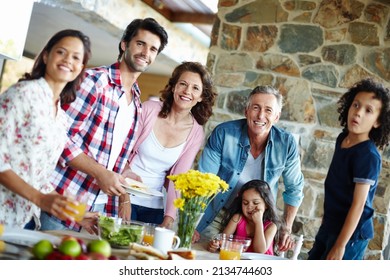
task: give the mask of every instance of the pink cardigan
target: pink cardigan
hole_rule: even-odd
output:
[[[171,168],[168,175],[184,173],[185,172],[192,168],[196,156],[204,142],[205,136],[203,127],[197,123],[194,118],[194,124],[183,150],[178,159]],[[162,102],[151,101],[147,101],[142,104],[142,113],[140,119],[138,131],[137,130],[135,137],[136,141],[130,156],[129,161],[130,167],[134,158],[138,151],[140,145],[149,135],[152,130],[159,113],[162,107]],[[166,179],[164,186],[167,190],[167,202],[165,215],[176,219],[176,209],[173,204],[174,199],[180,196],[180,192],[175,190],[172,181]]]

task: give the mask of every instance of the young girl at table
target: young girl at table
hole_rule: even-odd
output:
[[[229,208],[225,211],[226,215],[222,221],[222,225],[226,225],[223,231],[228,236],[233,234],[237,236],[245,237],[249,237],[253,240],[246,252],[253,252],[274,255],[274,240],[277,240],[277,233],[281,225],[281,221],[277,213],[274,200],[269,186],[264,180],[251,180],[244,184]],[[208,251],[215,252],[219,247],[219,241],[209,241]]]
[[[60,105],[72,102],[75,98],[75,92],[84,74],[84,70],[91,54],[89,38],[80,31],[67,29],[56,33],[47,43],[36,59],[31,73],[27,73],[14,85],[0,95],[0,204],[0,223],[8,226],[29,229],[39,228],[39,218],[41,209],[45,210],[62,219],[72,219],[72,217],[64,213],[68,198],[55,192],[49,180],[67,140],[67,121],[66,116]]]
[[[374,236],[373,219],[374,212],[373,201],[380,173],[382,160],[377,148],[382,149],[388,145],[390,134],[390,91],[372,80],[368,79],[361,81],[348,90],[340,99],[338,111],[340,123],[344,128],[337,138],[333,158],[325,182],[324,214],[320,228],[316,236],[313,247],[309,253],[309,259],[349,260],[362,259],[370,239]]]

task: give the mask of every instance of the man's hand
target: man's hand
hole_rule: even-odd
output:
[[[102,171],[99,175],[95,177],[97,183],[103,192],[110,196],[120,196],[126,194],[126,192],[122,185],[125,184],[125,180],[123,176],[115,172],[107,170]]]
[[[97,184],[103,192],[110,196],[119,196],[126,193],[124,189],[121,185],[125,182],[124,178],[119,174],[109,170],[84,153],[81,153],[68,163],[68,165],[75,169],[85,173],[95,178]]]
[[[92,234],[98,234],[98,230],[97,225],[99,217],[99,212],[86,212],[86,213],[82,221],[78,223],[81,226],[89,233]]]
[[[285,251],[290,250],[295,246],[295,242],[291,235],[291,233],[287,230],[282,230],[280,234],[278,248],[278,250],[282,252]]]

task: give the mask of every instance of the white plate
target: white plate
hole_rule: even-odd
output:
[[[124,186],[124,187],[128,193],[138,196],[145,197],[155,196],[159,197],[163,197],[163,193],[155,190],[147,189],[139,189],[128,186]]]
[[[277,256],[270,255],[258,253],[242,253],[241,256],[241,260],[288,260],[288,259]]]
[[[199,260],[219,260],[219,253],[212,253],[208,251],[199,250],[195,250],[196,254],[196,259]]]
[[[57,245],[61,242],[61,238],[57,236],[52,235],[38,231],[30,230],[15,228],[7,227],[6,225],[3,235],[0,236],[0,240],[11,243],[26,246],[31,247],[36,243],[41,240],[45,239],[50,241],[52,244]]]
[[[152,196],[163,197],[163,193],[149,188],[144,184],[142,183],[129,178],[126,178],[126,183],[127,181],[128,185],[122,185],[126,190],[128,193],[139,196],[148,197]],[[132,186],[134,185],[138,187],[136,187]]]

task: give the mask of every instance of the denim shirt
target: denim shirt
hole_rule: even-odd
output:
[[[222,179],[226,181],[229,185],[228,191],[219,194],[213,199],[207,208],[204,215],[197,228],[198,232],[202,231],[211,223],[228,200],[236,185],[247,160],[250,149],[250,144],[248,134],[247,119],[240,119],[227,122],[218,125],[214,130],[210,136],[199,160],[199,170],[202,172],[207,172],[216,174]],[[272,126],[265,150],[264,173],[264,180],[270,185],[275,201],[278,191],[278,180],[282,176],[285,189],[283,193],[283,199],[286,204],[296,207],[300,206],[303,198],[303,193],[304,179],[301,169],[300,157],[297,145],[292,134],[280,128]]]

